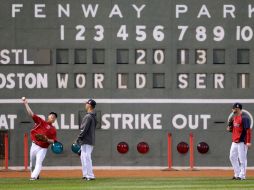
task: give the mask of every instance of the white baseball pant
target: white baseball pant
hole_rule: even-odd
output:
[[[243,179],[247,178],[246,177],[247,158],[247,152],[248,148],[247,145],[244,144],[244,142],[240,142],[238,143],[232,142],[231,148],[230,151],[230,160],[234,170],[234,177],[239,177]]]
[[[37,178],[39,175],[42,168],[42,164],[47,152],[47,148],[43,148],[39,146],[34,143],[32,143],[30,150],[30,166],[31,174],[31,178],[37,179]]]
[[[90,178],[95,178],[93,171],[92,165],[92,161],[91,156],[93,150],[93,146],[86,144],[82,145],[81,146],[81,153],[80,157],[82,166],[82,169],[83,177]]]

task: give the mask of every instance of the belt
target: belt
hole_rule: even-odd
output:
[[[236,142],[236,141],[233,142],[238,144],[239,143],[243,143],[245,142],[239,141]]]
[[[42,148],[48,149],[46,148],[48,147],[43,147],[34,141],[31,142],[33,143]]]
[[[31,142],[35,144],[36,144],[36,145],[41,147],[39,144],[34,141]]]

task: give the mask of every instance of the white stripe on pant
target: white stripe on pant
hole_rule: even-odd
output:
[[[47,148],[43,148],[39,146],[34,143],[32,143],[30,150],[30,166],[31,174],[31,178],[33,178],[37,179],[37,178],[39,175],[42,168],[42,164],[47,152]]]
[[[95,178],[93,171],[92,165],[92,161],[91,156],[93,150],[93,146],[92,145],[84,144],[85,145],[81,145],[81,153],[80,160],[81,158],[82,169],[83,177],[90,178]]]
[[[246,144],[243,143],[245,142],[241,142],[237,143],[233,142],[232,143],[230,151],[230,155],[229,157],[234,170],[234,177],[239,177],[245,179],[246,177],[247,158],[247,152],[248,148]]]

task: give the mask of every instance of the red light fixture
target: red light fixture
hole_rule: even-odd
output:
[[[125,142],[122,142],[118,143],[117,147],[117,151],[122,154],[124,154],[128,152],[129,148],[128,144]]]
[[[142,154],[146,154],[149,150],[149,145],[145,142],[140,142],[139,144],[138,142],[137,148],[138,152]]]
[[[209,150],[209,145],[205,142],[201,142],[197,145],[197,149],[199,153],[204,154],[208,152]]]
[[[177,145],[177,149],[179,153],[183,154],[187,153],[189,149],[189,145],[185,142],[181,142]]]

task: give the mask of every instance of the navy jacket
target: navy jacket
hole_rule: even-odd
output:
[[[86,144],[94,146],[95,144],[95,131],[97,122],[96,117],[96,116],[95,112],[89,112],[91,113],[86,113],[86,114],[83,119],[81,124],[80,127],[81,130],[79,135],[78,136],[77,140],[77,144],[81,145]]]

